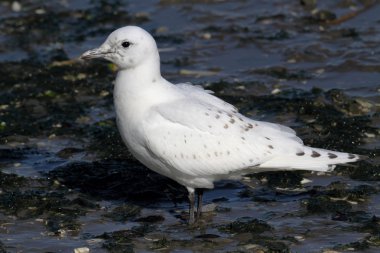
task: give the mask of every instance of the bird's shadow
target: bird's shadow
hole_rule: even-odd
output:
[[[87,194],[99,200],[118,200],[150,206],[161,202],[168,201],[177,204],[187,200],[187,192],[185,188],[174,181],[149,170],[137,162],[131,161],[114,161],[98,162],[75,162],[64,165],[55,169],[48,174],[49,177],[72,189],[76,189],[82,193]]]

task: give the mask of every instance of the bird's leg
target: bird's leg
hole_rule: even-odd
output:
[[[189,211],[189,223],[190,225],[194,224],[194,210],[195,212],[194,208],[195,200],[194,188],[187,188],[187,189],[189,193],[188,198],[189,196],[189,202],[190,206]]]
[[[197,197],[198,195],[197,202],[197,215],[196,217],[197,221],[199,220],[202,214],[202,208],[203,200],[203,196],[204,190],[202,189],[197,189]]]

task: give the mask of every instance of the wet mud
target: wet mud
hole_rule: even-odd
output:
[[[380,55],[379,2],[370,0],[346,1],[176,1],[172,0],[132,1],[113,0],[91,1],[45,1],[0,1],[0,252],[91,252],[378,252],[380,248],[380,140]],[[77,59],[81,53],[100,44],[112,30],[128,24],[140,25],[153,34],[160,48],[163,75],[172,82],[191,82],[214,91],[216,95],[237,106],[241,112],[255,119],[279,123],[292,127],[307,145],[360,154],[369,158],[348,166],[338,166],[332,173],[275,172],[247,175],[242,182],[228,181],[217,182],[215,190],[205,192],[205,213],[196,228],[187,226],[187,203],[186,190],[175,182],[148,170],[132,157],[122,142],[116,128],[112,99],[112,84],[117,70],[112,64],[103,61],[83,62]]]

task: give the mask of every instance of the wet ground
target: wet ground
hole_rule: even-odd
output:
[[[378,1],[365,0],[233,1],[188,1],[164,0],[138,1],[104,0],[4,1],[0,2],[0,252],[73,252],[80,247],[85,252],[207,252],[380,252],[380,139],[380,5]],[[198,227],[191,228],[186,225],[187,212],[186,191],[174,182],[144,168],[128,152],[121,141],[115,125],[112,101],[112,85],[115,75],[115,66],[102,61],[82,62],[76,59],[84,51],[98,46],[113,29],[130,24],[140,25],[152,33],[157,40],[161,53],[163,75],[173,82],[192,82],[212,90],[219,96],[235,105],[245,114],[253,118],[285,124],[293,128],[308,145],[367,155],[370,159],[348,166],[340,166],[331,174],[315,174],[303,172],[267,173],[246,176],[243,183],[226,181],[217,184],[216,189],[205,193],[206,212]]]

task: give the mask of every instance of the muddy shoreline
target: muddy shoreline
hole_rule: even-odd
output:
[[[78,248],[87,248],[93,252],[378,252],[380,245],[380,159],[380,69],[379,4],[375,1],[271,1],[149,1],[52,1],[45,3],[30,1],[0,1],[0,252],[72,252]],[[292,127],[307,145],[365,155],[370,159],[348,166],[339,166],[330,174],[298,172],[262,173],[246,176],[242,182],[225,181],[217,183],[215,189],[205,193],[206,212],[198,228],[190,228],[186,225],[187,213],[186,191],[182,186],[147,169],[134,159],[123,144],[117,131],[112,101],[112,85],[116,72],[114,65],[101,61],[85,63],[76,58],[81,53],[100,44],[111,30],[129,24],[139,25],[152,32],[160,47],[163,76],[174,82],[192,82],[214,91],[216,95],[237,106],[242,113],[256,119],[279,123]]]

